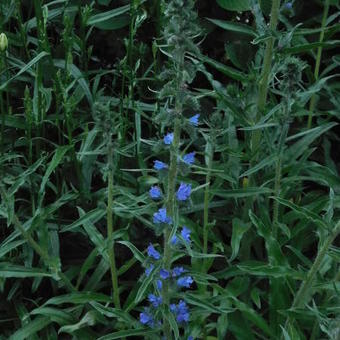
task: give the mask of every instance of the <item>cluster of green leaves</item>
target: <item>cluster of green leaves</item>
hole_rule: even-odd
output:
[[[155,206],[147,196],[147,190],[159,180],[151,169],[154,156],[159,154],[158,139],[163,136],[168,100],[179,95],[166,90],[178,74],[162,53],[176,55],[176,44],[170,37],[187,29],[199,46],[185,44],[186,86],[190,86],[190,101],[193,110],[200,110],[202,123],[193,142],[188,139],[188,146],[196,150],[198,160],[192,168],[192,203],[180,209],[181,223],[190,227],[195,248],[190,263],[178,256],[198,284],[182,297],[191,307],[190,333],[199,339],[338,339],[340,331],[339,218],[340,191],[338,146],[339,94],[339,75],[340,60],[337,56],[340,6],[338,1],[218,0],[205,4],[196,1],[198,18],[188,16],[179,26],[176,9],[161,1],[3,0],[0,4],[0,31],[8,37],[8,48],[0,51],[0,339],[7,339],[94,339],[155,338],[154,330],[143,328],[138,319],[142,301],[146,298],[152,277],[143,277],[144,251],[149,242],[161,242],[153,235],[151,221]],[[174,15],[174,21],[164,19],[164,12]],[[162,32],[167,32],[169,40],[162,40]],[[114,297],[116,280],[119,294]]]

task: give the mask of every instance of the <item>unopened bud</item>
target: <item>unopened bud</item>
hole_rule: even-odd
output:
[[[7,50],[8,45],[8,41],[7,37],[5,33],[1,33],[0,36],[0,51],[3,52]]]
[[[249,184],[249,180],[248,177],[244,177],[243,180],[243,188],[246,189],[247,188]]]

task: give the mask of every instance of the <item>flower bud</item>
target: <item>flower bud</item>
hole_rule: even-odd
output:
[[[1,33],[0,36],[0,51],[3,52],[7,50],[8,45],[8,41],[7,37],[5,33]]]
[[[244,189],[246,189],[248,187],[249,183],[249,179],[246,177],[243,178],[243,183],[242,184]]]

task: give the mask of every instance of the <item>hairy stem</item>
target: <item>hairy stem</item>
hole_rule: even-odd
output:
[[[167,214],[172,217],[175,222],[175,193],[177,174],[178,170],[177,167],[177,163],[178,151],[180,142],[181,122],[180,118],[176,116],[174,124],[174,136],[171,148],[170,161],[170,165],[168,175],[167,195],[166,206]],[[170,233],[170,229],[165,227],[164,236],[164,266],[166,270],[170,270],[171,262]],[[166,306],[169,306],[170,302],[168,282],[166,280],[163,285],[162,293],[163,295],[163,300]],[[169,323],[166,319],[163,321],[164,325],[164,334],[167,340],[172,339],[171,328]],[[180,104],[176,109],[177,114],[180,114],[182,109]]]
[[[210,187],[211,173],[214,151],[214,150],[212,142],[209,139],[208,143],[207,152],[208,152],[207,157],[208,158],[207,167],[208,168],[206,176],[206,185],[204,193],[204,201],[203,222],[203,253],[206,254],[208,253],[208,235],[209,229],[208,231],[209,221],[209,211],[210,191],[209,193]],[[206,269],[207,261],[205,258],[203,267],[205,271]]]
[[[284,147],[285,141],[287,136],[289,125],[288,123],[285,123],[282,128],[282,129],[279,141],[277,159],[275,173],[274,196],[277,197],[280,195],[281,186],[282,166],[282,158]],[[273,214],[272,218],[273,230],[273,236],[276,240],[277,236],[279,215],[279,202],[276,200],[274,200],[273,207]]]
[[[108,152],[108,162],[110,168],[108,174],[108,189],[107,220],[107,227],[108,249],[108,253],[110,265],[111,277],[113,293],[113,298],[114,304],[116,308],[121,308],[120,303],[118,283],[118,278],[116,266],[114,249],[113,238],[113,172],[112,168],[113,164],[112,153],[112,144],[110,141],[108,148],[109,148]]]
[[[272,36],[267,40],[263,64],[261,78],[259,83],[258,92],[258,97],[256,109],[256,119],[255,123],[257,123],[261,117],[265,108],[267,100],[268,88],[273,56],[273,50],[275,38]],[[271,35],[277,28],[279,14],[280,4],[280,0],[273,0],[272,4],[270,20],[269,27]],[[261,137],[261,130],[259,129],[252,133],[251,143],[251,147],[254,155],[256,153],[259,146],[260,141]]]
[[[326,0],[325,2],[322,21],[321,28],[322,29],[320,35],[319,42],[322,43],[324,38],[325,30],[326,23],[328,15],[330,3],[330,0]],[[320,46],[317,51],[317,55],[315,67],[314,72],[314,78],[316,82],[319,78],[319,74],[322,56],[322,50],[323,50],[322,46]],[[309,129],[311,128],[313,115],[315,109],[316,101],[316,94],[314,93],[311,98],[309,108],[309,113],[307,127]]]

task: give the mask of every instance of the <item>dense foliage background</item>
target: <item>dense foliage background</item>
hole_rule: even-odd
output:
[[[189,169],[181,163],[173,184],[184,180],[192,185],[191,199],[177,207],[179,223],[191,231],[191,244],[173,252],[171,260],[184,267],[195,281],[186,292],[173,292],[177,297],[185,300],[190,308],[190,321],[186,324],[176,323],[167,309],[161,310],[165,325],[170,324],[173,338],[220,339],[340,339],[340,264],[339,231],[340,186],[339,129],[340,108],[339,55],[340,5],[338,0],[283,1],[275,0],[213,0],[209,1],[155,0],[88,1],[76,0],[0,0],[0,190],[0,339],[161,339],[161,329],[144,326],[139,320],[153,283],[144,271],[149,260],[145,248],[152,243],[161,250],[164,234],[156,230],[152,219],[158,205],[149,198],[150,186],[164,184],[166,174],[153,169],[154,160],[168,161],[168,152],[176,160],[178,149],[164,146],[163,137],[174,128],[173,114],[180,113],[181,136],[181,154],[195,151],[196,160]],[[188,118],[200,113],[198,126],[192,126]]]

